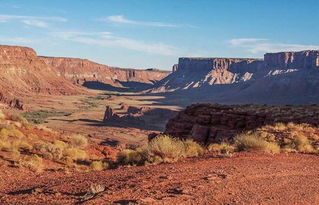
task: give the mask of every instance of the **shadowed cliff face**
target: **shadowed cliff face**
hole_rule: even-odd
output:
[[[155,85],[153,90],[154,92],[171,91],[177,90],[184,89],[196,88],[208,85],[223,84],[231,84],[243,81],[247,81],[254,77],[253,75],[261,72],[265,72],[263,68],[263,61],[257,59],[223,58],[179,58],[179,65],[174,65],[172,74],[165,78]]]
[[[186,107],[186,109],[178,113],[176,117],[171,119],[166,126],[165,133],[175,137],[183,138],[185,139],[190,138],[203,144],[226,142],[232,141],[234,136],[248,130],[253,130],[261,127],[265,125],[272,125],[279,122],[284,123],[294,122],[295,123],[306,123],[311,125],[318,126],[319,122],[318,119],[319,107],[311,105],[305,106],[277,106],[255,105],[229,105],[207,104],[197,104]]]
[[[175,91],[167,97],[166,101],[171,101],[174,95],[183,96],[189,103],[202,102],[212,102],[232,104],[259,103],[257,104],[312,104],[319,103],[319,51],[302,51],[300,52],[291,52],[271,53],[265,54],[264,60],[250,59],[209,58],[180,58],[179,64],[174,66],[174,72],[155,85],[151,92],[162,92]]]
[[[299,52],[287,52],[273,53],[269,53],[265,54],[264,58],[265,60],[265,67],[273,69],[303,69],[301,70],[310,69],[319,69],[319,51],[303,51]]]
[[[100,64],[84,59],[70,58],[48,57],[41,57],[46,63],[54,68],[59,75],[67,79],[76,84],[82,85],[86,82],[98,82],[110,85],[116,87],[125,87],[122,82],[134,82],[150,84],[150,85],[157,81],[158,81],[167,76],[170,72],[165,71],[151,70],[146,70],[124,69]]]

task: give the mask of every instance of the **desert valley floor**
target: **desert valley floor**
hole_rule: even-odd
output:
[[[319,177],[318,156],[307,154],[286,154],[274,155],[253,151],[239,153],[230,158],[217,158],[208,154],[200,158],[189,158],[175,163],[158,165],[125,167],[101,171],[79,171],[75,172],[55,169],[39,173],[24,169],[5,167],[0,167],[0,204],[7,204],[68,204],[197,204],[314,204],[319,203]],[[109,105],[115,108],[119,108],[121,103],[133,106],[148,106],[176,111],[182,108],[178,106],[157,105],[157,101],[165,96],[145,95],[138,93],[118,93],[92,90],[89,95],[69,96],[40,96],[25,99],[31,110],[53,110],[62,112],[64,115],[48,117],[44,124],[48,127],[66,133],[75,131],[84,135],[89,134],[90,143],[95,144],[105,143],[105,145],[120,146],[133,146],[145,144],[149,133],[163,131],[167,120],[157,118],[148,122],[146,127],[136,127],[128,122],[122,126],[106,125],[102,121],[104,116],[105,106]],[[102,191],[95,194],[90,194],[90,187],[96,185],[106,187]],[[157,124],[153,129],[147,129],[151,124]]]

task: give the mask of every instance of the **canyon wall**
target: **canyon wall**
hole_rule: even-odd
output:
[[[41,58],[37,57],[36,52],[30,48],[14,46],[0,46],[0,71],[1,69],[0,78],[0,101],[11,106],[11,107],[22,108],[20,97],[31,94],[54,94],[58,95],[61,94],[65,95],[72,94],[80,94],[83,90],[62,78],[57,75],[54,69],[47,65]]]
[[[183,89],[196,88],[209,85],[220,84],[230,84],[242,81],[246,81],[252,78],[254,73],[261,72],[265,72],[264,68],[264,64],[262,60],[258,59],[232,58],[179,58],[179,63],[173,66],[173,73],[168,76],[155,85],[152,92],[162,92],[173,91]]]
[[[170,72],[166,71],[152,70],[143,70],[129,69],[125,69],[99,64],[85,59],[73,58],[49,57],[42,57],[43,60],[49,65],[56,69],[57,73],[61,76],[77,84],[82,84],[88,81],[96,81],[108,84],[116,87],[120,87],[122,86],[121,82],[134,82],[151,84],[162,79],[167,76]]]
[[[264,55],[265,67],[273,69],[314,69],[319,68],[319,51],[312,50],[310,51],[290,52],[268,53]]]

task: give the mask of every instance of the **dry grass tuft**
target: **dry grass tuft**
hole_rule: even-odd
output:
[[[280,146],[277,144],[273,142],[268,142],[257,134],[258,133],[244,133],[235,137],[234,142],[235,140],[235,145],[239,151],[252,150],[256,150],[263,151],[269,153],[276,154],[280,153]]]
[[[71,135],[69,138],[70,140],[70,144],[75,147],[80,148],[86,147],[88,144],[88,140],[85,136],[78,134],[73,134],[75,135]]]
[[[204,154],[205,151],[203,147],[191,140],[181,140],[176,138],[172,138],[166,135],[160,135],[149,142],[147,146],[141,147],[134,150],[130,149],[126,149],[119,153],[118,157],[118,161],[120,164],[139,165],[152,164],[169,163],[174,162],[182,158],[199,156]]]
[[[35,154],[34,155],[28,156],[23,159],[20,159],[19,161],[19,165],[24,167],[28,168],[33,171],[38,172],[42,171],[44,169],[43,160],[42,158]]]
[[[213,153],[220,157],[231,157],[235,151],[235,147],[232,145],[226,143],[223,143],[219,144],[210,144],[207,149],[208,149],[208,151]]]
[[[100,160],[98,161],[94,161],[90,164],[90,168],[95,171],[101,171],[107,169],[109,167],[109,163],[104,161],[100,161]]]

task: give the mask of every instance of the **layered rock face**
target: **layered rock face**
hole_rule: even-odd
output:
[[[165,134],[184,139],[190,138],[203,144],[226,142],[231,141],[235,135],[247,130],[252,130],[265,125],[273,124],[278,122],[289,123],[287,122],[302,123],[306,123],[318,126],[319,124],[319,106],[276,106],[254,105],[229,105],[207,104],[196,104],[186,108],[186,109],[182,111],[174,118],[169,121],[166,127]]]
[[[264,55],[265,67],[273,69],[319,69],[319,51],[312,50],[312,51],[290,52],[268,53]]]
[[[37,57],[36,52],[31,48],[12,46],[0,46],[0,67],[1,71],[0,76],[1,79],[0,84],[1,101],[14,107],[21,108],[21,101],[18,100],[19,97],[33,93],[52,94],[77,94],[84,91],[64,79],[59,77],[56,73],[54,69],[47,65],[41,58]]]
[[[45,57],[41,58],[49,65],[56,69],[57,73],[61,76],[77,84],[82,84],[88,81],[96,81],[108,84],[116,87],[120,87],[122,86],[121,82],[134,82],[151,84],[162,79],[167,76],[170,72],[165,71],[153,70],[145,70],[125,69],[113,67],[96,63],[85,59],[71,58]]]
[[[178,65],[173,65],[173,73],[168,76],[155,85],[153,92],[170,91],[181,89],[197,88],[208,85],[221,84],[230,84],[243,81],[246,81],[252,78],[254,73],[259,71],[263,72],[263,61],[256,59],[227,58],[180,58]]]

